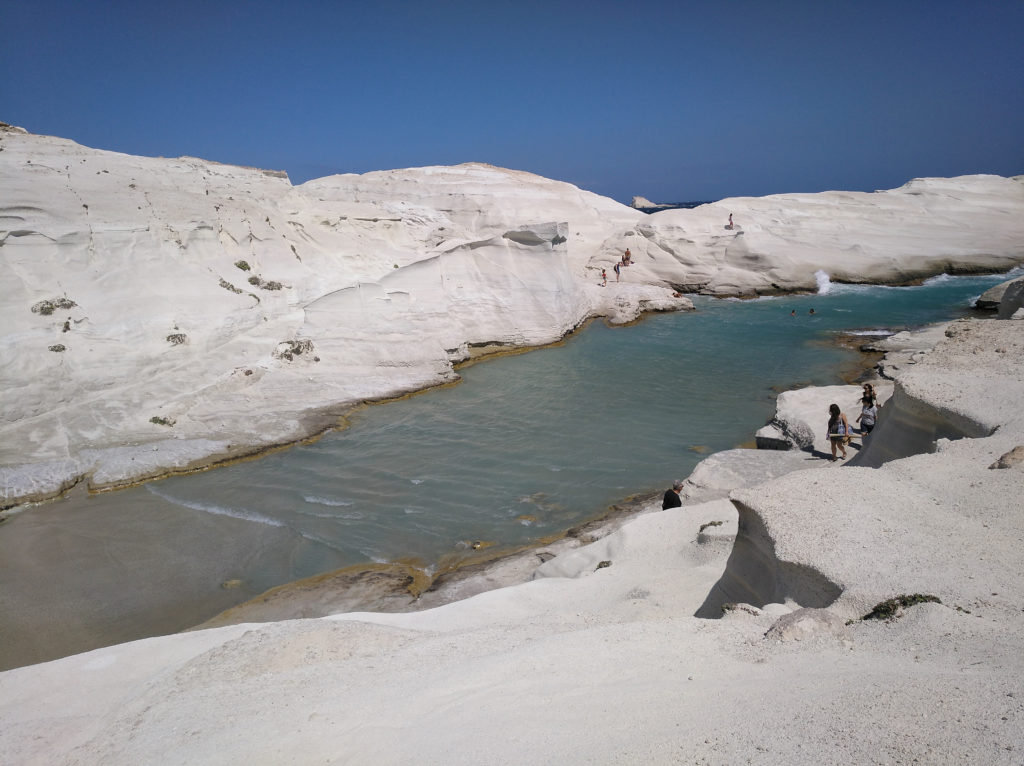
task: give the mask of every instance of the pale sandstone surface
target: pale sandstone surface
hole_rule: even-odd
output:
[[[1024,322],[966,321],[953,323],[935,347],[896,380],[869,446],[846,467],[817,460],[818,469],[797,471],[701,504],[641,515],[612,534],[544,562],[532,581],[414,614],[351,613],[321,619],[234,626],[140,641],[0,674],[0,747],[12,763],[576,763],[835,764],[858,763],[1018,764],[1024,747],[1024,534],[1024,464],[992,469],[993,462],[1024,443]],[[858,620],[881,600],[916,592],[942,600],[905,608],[891,623]],[[920,443],[926,430],[936,441],[914,454],[864,467],[881,441]]]
[[[572,185],[478,163],[332,176],[293,187],[283,173],[224,165],[193,158],[146,158],[90,149],[66,140],[0,129],[0,314],[3,318],[0,340],[0,505],[53,496],[78,480],[100,489],[203,465],[301,439],[333,426],[350,405],[457,380],[454,364],[484,350],[555,342],[591,316],[627,323],[645,311],[693,308],[679,290],[738,295],[814,288],[816,270],[850,281],[900,282],[949,270],[1007,269],[1024,261],[1024,187],[1018,179],[983,176],[915,180],[896,190],[867,194],[827,193],[738,199],[650,216]],[[627,247],[635,258],[616,283],[612,268]],[[602,267],[611,277],[607,288],[599,285]],[[730,211],[739,225],[723,229]]]

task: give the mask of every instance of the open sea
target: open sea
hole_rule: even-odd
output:
[[[272,587],[342,567],[373,562],[410,561],[429,571],[443,560],[469,553],[477,541],[498,551],[528,544],[604,514],[609,506],[635,494],[663,490],[676,478],[685,478],[706,454],[751,443],[754,432],[774,414],[776,394],[794,386],[840,384],[840,370],[854,368],[861,357],[835,343],[838,333],[883,334],[968,314],[976,296],[1009,276],[938,277],[917,288],[830,285],[822,274],[820,294],[741,301],[695,297],[696,312],[652,315],[634,326],[613,328],[596,321],[554,347],[487,360],[462,369],[463,383],[352,413],[348,427],[310,443],[210,471],[151,482],[140,487],[93,497],[71,515],[57,501],[14,514],[0,529],[0,561],[46,561],[37,572],[12,571],[0,564],[0,581],[13,590],[0,603],[8,620],[14,609],[37,631],[55,616],[94,600],[107,622],[113,607],[122,628],[137,625],[140,636],[188,626]],[[150,612],[168,611],[171,598],[177,626],[153,625]]]

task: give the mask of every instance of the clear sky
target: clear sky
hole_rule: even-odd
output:
[[[535,172],[628,202],[634,193],[660,202],[831,189],[870,190],[898,186],[912,177],[981,173],[1024,174],[1024,1],[909,0],[704,2],[479,0],[475,2],[192,0],[0,0],[0,121],[103,149],[153,156],[189,155],[224,162],[287,170],[294,183],[333,173],[476,161]]]

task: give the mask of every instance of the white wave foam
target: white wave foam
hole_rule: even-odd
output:
[[[424,480],[422,479],[411,479],[410,482],[415,485],[423,484]]]
[[[890,336],[896,333],[898,331],[885,329],[875,329],[873,330],[858,330],[840,331],[844,334],[858,336]]]
[[[356,520],[364,518],[364,514],[359,512],[334,512],[330,511],[320,512],[302,509],[303,508],[294,508],[296,512],[304,516],[334,520]]]
[[[336,507],[340,507],[351,506],[354,502],[345,500],[309,495],[303,495],[303,499],[308,503]]]
[[[818,286],[818,293],[823,295],[829,293],[832,287],[829,276],[824,270],[819,270],[814,273],[814,276]]]
[[[314,543],[322,545],[335,551],[344,553],[345,549],[337,545],[336,543],[311,533],[304,532],[300,530],[299,534],[301,537]]]
[[[264,524],[276,527],[282,527],[286,526],[283,521],[270,518],[254,512],[243,509],[238,509],[211,504],[179,499],[157,490],[151,485],[146,485],[146,489],[152,494],[170,503],[191,509],[216,515],[229,517],[251,522]]]

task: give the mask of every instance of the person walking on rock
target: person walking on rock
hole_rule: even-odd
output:
[[[865,435],[869,434],[873,429],[877,418],[877,406],[872,396],[865,394],[861,403],[861,411],[856,420],[860,425],[862,433]]]
[[[679,495],[684,483],[680,480],[674,480],[672,488],[666,491],[663,500],[662,509],[665,510],[670,508],[681,507],[682,503]]]
[[[829,406],[829,412],[830,416],[827,428],[827,434],[831,445],[832,461],[837,460],[837,449],[841,452],[841,456],[844,460],[848,457],[845,446],[849,437],[850,429],[846,416],[841,411],[838,405],[834,403]]]

